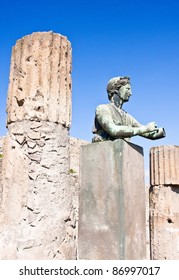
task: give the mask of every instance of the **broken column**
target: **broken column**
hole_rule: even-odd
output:
[[[145,210],[145,194],[143,148],[120,139],[119,140],[94,143],[82,146],[80,171],[81,175],[80,182],[79,226],[79,234],[78,255],[79,259],[104,260],[113,260],[146,259],[146,233]]]
[[[0,207],[0,259],[76,259],[76,221],[70,187],[69,136],[69,131],[71,120],[71,46],[66,37],[50,32],[37,32],[18,40],[12,51],[9,88],[7,106],[7,119],[8,135],[5,140],[2,176],[3,195]]]
[[[2,198],[2,165],[3,155],[4,157],[3,153],[4,155],[3,150],[5,137],[0,137],[0,204],[1,206]]]
[[[151,175],[150,184],[151,185],[150,192],[150,229],[151,251],[151,259],[156,260],[165,260],[163,259],[172,260],[179,259],[179,146],[172,145],[174,146],[160,146],[151,148],[150,153],[150,171]]]

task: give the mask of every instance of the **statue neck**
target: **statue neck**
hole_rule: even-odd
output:
[[[117,94],[114,94],[111,99],[111,103],[115,104],[114,105],[120,109],[122,109],[123,101]]]

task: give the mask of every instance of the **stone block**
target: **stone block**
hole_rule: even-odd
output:
[[[117,259],[146,259],[146,233],[145,210],[145,196],[144,173],[143,148],[120,139],[118,140],[90,144],[82,146],[80,166],[80,186],[79,225],[79,234],[78,255],[79,259]]]

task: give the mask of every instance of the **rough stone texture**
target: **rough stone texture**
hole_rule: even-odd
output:
[[[3,154],[3,149],[5,137],[3,136],[1,136],[0,139],[0,152],[1,156]],[[3,157],[1,157],[1,158],[2,158]]]
[[[0,258],[7,259],[51,259],[55,258],[60,259],[76,259],[76,249],[75,244],[76,234],[75,230],[76,226],[75,214],[70,186],[69,168],[69,138],[66,129],[57,124],[44,122],[36,123],[40,127],[32,129],[31,123],[27,122],[20,123],[19,130],[16,124],[10,124],[10,134],[6,139],[3,166],[3,198],[1,207],[0,234]],[[19,136],[22,127],[24,131],[23,135],[24,139],[23,143],[19,144]],[[33,121],[32,126],[36,124]]]
[[[89,142],[85,140],[80,139],[72,137],[70,137],[70,172],[73,177],[79,178],[80,166],[80,151],[82,146],[85,145],[89,144]]]
[[[160,146],[151,148],[150,155],[150,174],[151,172],[150,181],[150,185],[156,186],[157,185],[179,185],[179,146]]]
[[[4,145],[5,137],[0,137],[0,204],[1,206],[2,198],[2,190],[3,192],[2,187],[2,178],[1,180],[2,176],[2,162],[4,155],[4,151],[3,153],[4,147]]]
[[[70,187],[70,157],[69,132],[71,109],[71,49],[70,44],[64,36],[50,32],[39,32],[25,37],[18,41],[12,52],[10,79],[7,107],[8,119],[7,123],[9,132],[5,142],[2,169],[2,179],[3,193],[0,212],[0,259],[76,259],[76,221],[72,193]]]
[[[79,181],[79,177],[80,169],[79,171],[80,161],[80,154],[81,146],[83,145],[90,144],[87,141],[76,138],[70,137],[70,171],[69,169],[70,177],[70,184],[71,194],[73,198],[73,208],[75,216],[74,218],[76,222],[75,232],[76,240],[76,248],[78,245],[78,225],[79,207],[79,188],[80,190]]]
[[[81,163],[80,167],[81,177],[79,224],[79,241],[78,245],[79,251],[79,259],[146,259],[146,238],[145,205],[144,167],[143,156],[143,151],[141,147],[129,143],[122,140],[115,140],[87,145],[82,147]]]
[[[49,121],[62,124],[69,128],[71,121],[71,46],[66,37],[50,32],[39,32],[26,36],[19,40],[13,48],[11,61],[10,78],[7,107],[8,116],[7,123],[26,120],[40,120]]]
[[[151,247],[151,259],[158,260],[165,260],[163,259],[172,260],[179,259],[179,172],[179,146],[161,146],[159,147],[153,147],[150,151],[151,173],[150,203],[150,225]]]
[[[146,256],[147,260],[150,260],[150,234],[149,219],[149,192],[150,186],[146,185],[148,186],[145,186],[145,198],[146,214]]]
[[[37,232],[42,226],[42,232],[44,227],[42,221],[38,222],[38,221],[44,212],[44,204],[46,205],[50,195],[51,197],[55,196],[55,189],[59,185],[51,183],[58,180],[59,172],[58,162],[60,159],[60,168],[65,162],[65,158],[60,158],[54,154],[53,159],[48,155],[49,149],[53,150],[54,146],[60,145],[60,139],[51,139],[50,141],[49,135],[57,135],[53,129],[58,130],[59,126],[54,124],[43,122],[32,122],[29,129],[27,120],[24,128],[22,123],[18,125],[18,130],[14,131],[13,130],[14,125],[10,125],[10,132],[11,137],[8,136],[6,142],[10,140],[12,144],[8,143],[8,148],[5,149],[7,153],[6,160],[10,160],[10,169],[8,173],[8,185],[12,179],[12,172],[17,172],[17,176],[15,178],[16,182],[11,182],[14,186],[17,185],[20,190],[16,190],[15,193],[23,191],[23,187],[26,186],[22,177],[21,169],[23,169],[22,160],[26,158],[27,164],[25,170],[27,171],[25,180],[28,181],[29,175],[32,181],[31,186],[31,193],[34,193],[34,197],[29,199],[29,194],[27,189],[22,194],[24,201],[24,206],[20,202],[19,207],[18,211],[16,206],[16,212],[12,214],[15,216],[14,221],[16,221],[16,217],[18,217],[17,212],[19,211],[27,222],[22,225],[24,232],[28,231],[29,224],[30,222],[30,231],[37,222],[38,227],[34,227],[34,236],[36,236]],[[63,216],[63,210],[64,212],[64,220],[60,218],[61,226],[69,225],[68,230],[73,236],[73,244],[76,253],[78,237],[78,222],[79,200],[79,172],[80,150],[81,146],[89,143],[87,141],[71,137],[70,138],[70,166],[66,168],[66,173],[70,174],[69,201],[72,199],[73,204],[69,203],[65,207],[71,209],[71,215],[66,213],[68,213],[68,209],[60,209],[60,216]],[[4,229],[2,243],[6,240],[5,244],[0,244],[5,253],[8,242],[10,248],[10,252],[7,252],[3,258],[17,258],[16,250],[19,249],[18,244],[9,244],[9,241],[14,242],[10,239],[19,233],[18,227],[11,227],[11,234],[9,231],[9,226],[3,226]],[[27,250],[30,259],[33,250],[34,252],[34,243],[38,244],[38,240],[36,238],[33,242],[31,239],[31,248],[26,249],[21,246],[21,255],[24,250],[27,258]],[[28,157],[33,155],[32,151],[34,151],[34,155],[38,153],[45,155],[48,157],[41,159],[39,163],[34,158],[34,162],[30,162]],[[42,193],[44,196],[41,200],[41,204],[39,208],[38,195],[38,184],[43,186]],[[0,153],[4,156],[3,152],[4,148],[5,136],[0,139]],[[13,219],[10,211],[5,210],[7,217],[7,224],[11,223]],[[20,145],[19,142],[20,135],[24,140],[20,153],[19,150]],[[29,135],[38,138],[37,129],[40,134],[40,140],[29,138]],[[41,252],[41,244],[36,248],[40,257]],[[61,139],[61,140],[65,150],[68,146],[64,146],[64,142],[69,139]],[[0,158],[0,176],[2,169],[2,158]],[[55,176],[52,176],[51,169],[53,165]],[[2,189],[0,195],[0,204],[3,210],[1,203],[2,195]],[[16,197],[11,198],[10,205],[13,199],[16,204]],[[50,237],[48,231],[46,233],[50,243]],[[33,206],[26,203],[29,201],[33,202]],[[13,157],[9,158],[9,148],[11,156],[13,151]],[[12,166],[16,166],[16,170],[12,171]],[[52,246],[48,254],[52,255]],[[54,221],[53,223],[59,223],[59,221]],[[9,193],[4,193],[4,197]],[[47,190],[48,194],[47,199],[46,195]],[[53,245],[58,247],[57,243]],[[27,239],[24,243],[27,244]],[[7,169],[3,171],[6,173]],[[54,193],[50,194],[52,190]],[[7,207],[5,203],[4,208]],[[23,136],[21,134],[23,130]],[[59,130],[59,136],[61,135]],[[28,166],[29,163],[32,166]],[[48,185],[46,190],[46,184]],[[39,127],[41,128],[39,132]],[[17,141],[12,141],[13,139]],[[59,215],[57,217],[58,220]]]

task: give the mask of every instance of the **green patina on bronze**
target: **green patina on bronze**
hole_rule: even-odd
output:
[[[132,95],[130,81],[130,77],[115,77],[108,82],[107,89],[108,97],[111,103],[107,104],[99,105],[96,109],[94,126],[93,129],[93,133],[97,135],[93,136],[92,142],[97,142],[109,140],[121,139],[130,140],[130,138],[137,135],[153,140],[159,139],[165,137],[165,132],[164,128],[159,128],[155,122],[151,122],[145,125],[140,124],[136,119],[122,109],[123,103],[128,102],[131,95]]]

